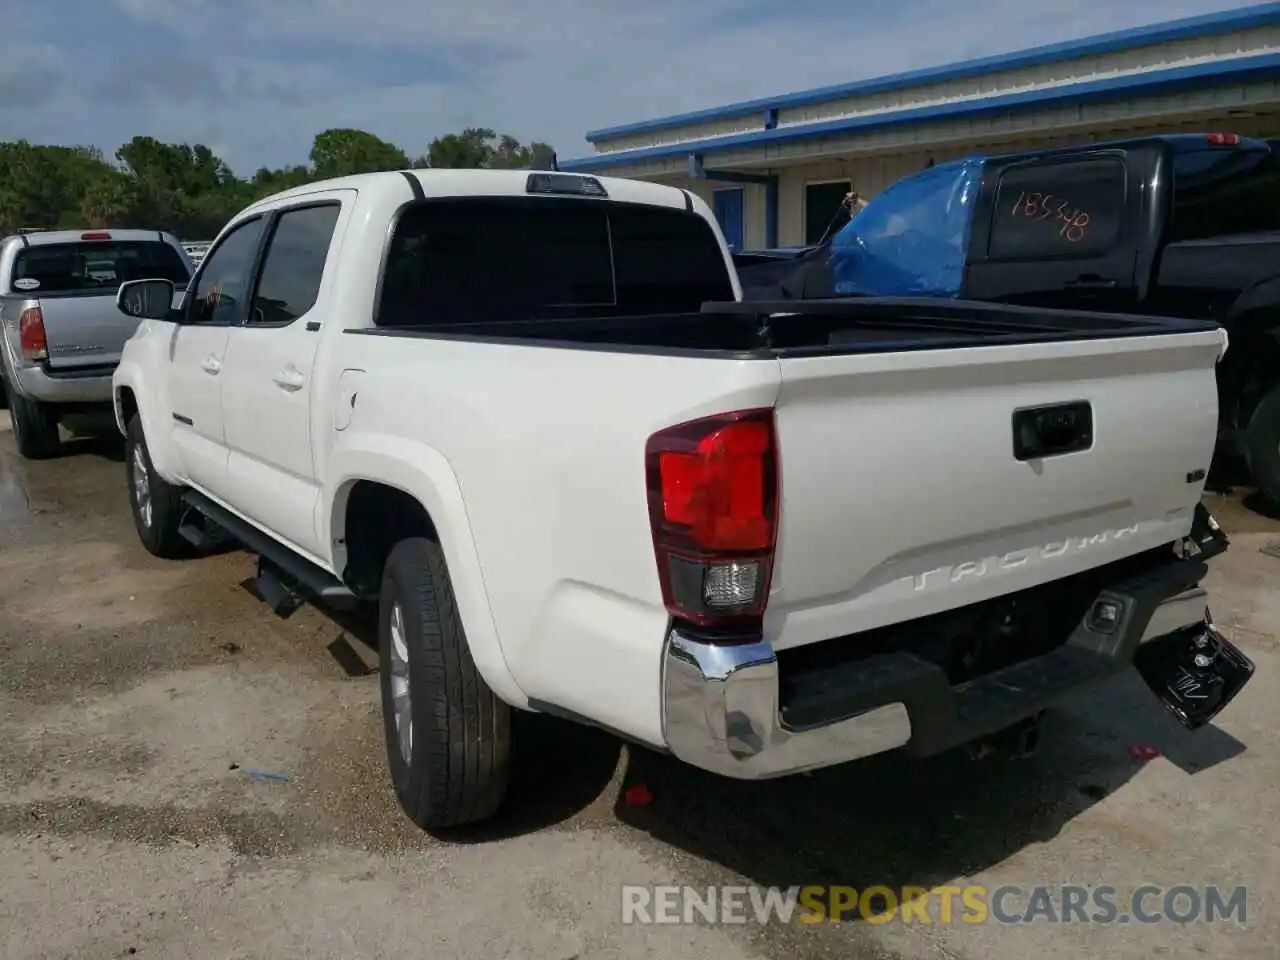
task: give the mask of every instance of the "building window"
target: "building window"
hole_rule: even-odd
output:
[[[829,239],[849,221],[849,212],[844,202],[845,197],[853,188],[849,180],[805,184],[805,243],[810,246],[821,242],[824,236]]]

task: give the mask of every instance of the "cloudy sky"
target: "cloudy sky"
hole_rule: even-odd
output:
[[[1151,22],[1244,6],[1241,0],[986,0],[985,4],[932,0],[407,0],[45,0],[37,5],[0,0],[0,139],[101,146],[109,155],[134,133],[213,146],[242,175],[260,166],[304,162],[314,133],[329,126],[365,128],[417,154],[437,135],[474,124],[552,143],[564,158],[590,153],[584,131],[678,112],[1039,45]]]

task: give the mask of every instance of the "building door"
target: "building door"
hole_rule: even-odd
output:
[[[848,222],[850,214],[843,198],[852,190],[851,181],[842,180],[805,184],[805,243],[810,246],[821,242],[825,234],[828,239]]]
[[[731,250],[738,251],[742,250],[744,241],[744,191],[742,187],[718,189],[714,192],[714,212],[727,244]]]

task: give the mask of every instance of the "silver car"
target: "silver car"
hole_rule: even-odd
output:
[[[172,281],[179,290],[185,289],[193,271],[192,261],[176,238],[166,233],[146,229],[28,232],[0,240],[0,379],[5,390],[16,444],[22,456],[33,459],[56,456],[61,448],[58,423],[64,414],[111,402],[111,379],[125,341],[132,335],[138,323],[118,311],[115,301],[120,284],[129,280],[163,277]]]

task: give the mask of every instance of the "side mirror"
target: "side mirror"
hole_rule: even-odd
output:
[[[143,319],[165,320],[169,317],[175,295],[175,286],[171,281],[164,279],[147,279],[126,282],[119,287],[116,300],[117,308],[127,316]]]

